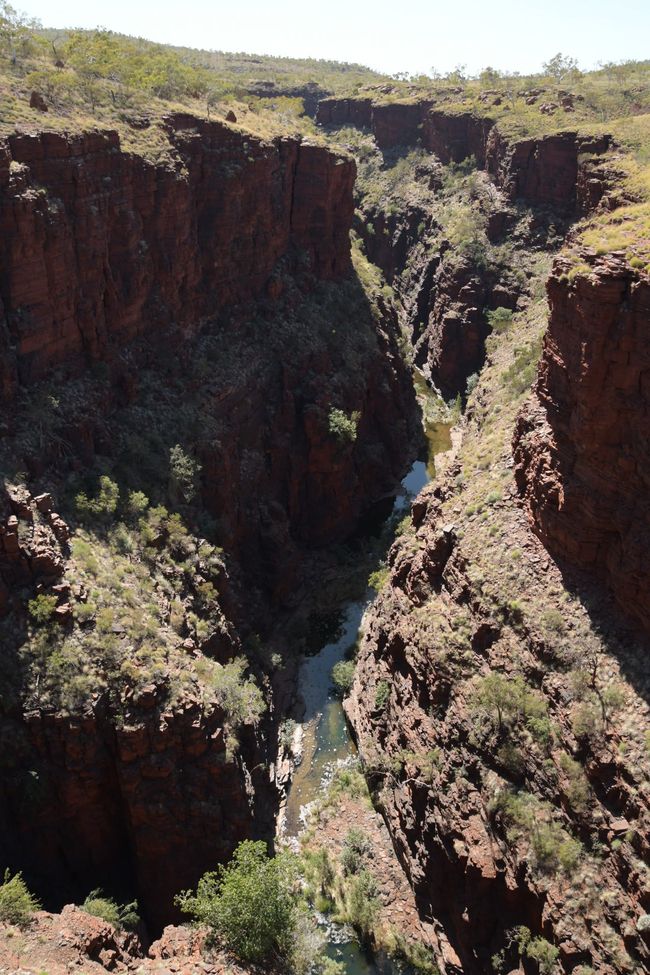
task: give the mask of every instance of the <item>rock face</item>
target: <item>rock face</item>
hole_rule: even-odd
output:
[[[443,262],[436,270],[433,277],[427,325],[416,347],[438,389],[448,398],[464,390],[467,377],[478,372],[484,362],[485,340],[490,331],[484,310],[499,307],[515,308],[518,296],[516,288],[508,289],[498,285],[495,274],[480,274],[468,260]]]
[[[380,149],[388,149],[397,146],[414,146],[419,142],[424,118],[430,103],[421,101],[411,102],[375,103],[369,98],[350,98],[346,99],[328,98],[319,103],[316,119],[318,124],[329,126],[351,125],[361,128],[371,129]]]
[[[576,132],[566,132],[540,138],[515,141],[505,139],[495,127],[490,133],[486,148],[486,168],[493,176],[496,182],[512,199],[521,198],[533,205],[548,205],[562,212],[574,213],[579,203],[581,212],[587,212],[591,202],[588,196],[578,199],[579,169],[588,167],[589,162],[579,160],[582,154],[603,154],[610,145],[609,136],[580,138]]]
[[[87,975],[103,975],[108,972],[124,975],[168,975],[172,972],[184,975],[246,975],[251,969],[242,967],[226,952],[207,946],[208,938],[206,929],[175,926],[166,927],[161,937],[146,950],[133,932],[119,931],[111,924],[69,903],[59,914],[38,911],[27,927],[21,929],[7,924],[0,924],[0,971],[19,971],[25,975],[66,975],[77,967]]]
[[[137,889],[142,911],[151,930],[157,931],[174,915],[173,898],[181,889],[193,886],[208,866],[227,860],[238,841],[261,829],[260,817],[254,824],[253,807],[255,781],[258,810],[262,808],[264,783],[258,774],[250,782],[250,796],[246,794],[245,756],[234,760],[227,755],[222,728],[224,715],[217,709],[205,709],[198,700],[184,700],[173,707],[157,705],[154,685],[148,697],[132,702],[116,728],[116,717],[101,704],[82,717],[34,713],[19,721],[2,721],[3,740],[14,749],[13,768],[3,770],[0,816],[3,831],[2,860],[23,866],[40,890],[58,891],[54,901],[62,897],[82,898],[101,882],[110,889]],[[35,806],[25,816],[25,804],[31,799]],[[243,756],[256,754],[253,748],[243,748]]]
[[[167,131],[177,165],[157,166],[121,150],[117,132],[101,131],[72,136],[53,133],[11,136],[0,145],[0,195],[3,226],[0,235],[0,332],[3,350],[2,385],[6,393],[14,384],[35,381],[56,367],[79,368],[81,364],[106,359],[111,347],[173,322],[188,329],[228,305],[264,294],[279,263],[301,258],[319,279],[337,278],[349,271],[349,229],[352,213],[353,160],[289,139],[267,143],[217,122],[207,123],[187,115],[169,117]]]
[[[470,156],[474,156],[479,166],[485,165],[488,136],[494,124],[492,120],[474,115],[470,113],[454,114],[440,110],[431,109],[425,116],[422,139],[424,146],[436,155],[445,164],[462,161]]]
[[[276,794],[270,780],[273,757],[251,725],[241,727],[239,750],[227,749],[223,712],[187,685],[174,685],[176,660],[138,693],[125,692],[116,673],[110,693],[95,694],[64,712],[49,703],[25,708],[21,648],[31,624],[26,602],[37,594],[56,596],[55,623],[94,652],[92,623],[86,632],[70,611],[69,529],[39,484],[63,488],[71,470],[84,471],[98,458],[111,470],[122,463],[135,472],[146,463],[142,427],[159,423],[152,488],[164,493],[170,446],[190,441],[201,464],[202,509],[218,520],[219,542],[235,565],[238,593],[218,591],[217,636],[205,647],[186,648],[225,662],[241,651],[237,628],[243,619],[267,633],[279,608],[304,596],[302,572],[309,549],[345,539],[374,502],[386,496],[403,474],[417,430],[414,397],[408,370],[399,352],[397,321],[379,296],[373,305],[351,269],[349,236],[355,163],[322,148],[282,139],[269,145],[219,123],[175,115],[167,124],[177,168],[156,166],[120,150],[116,134],[14,136],[2,145],[0,273],[0,384],[13,409],[5,411],[0,448],[28,473],[31,489],[17,488],[0,497],[0,614],[16,639],[8,664],[14,687],[4,687],[1,710],[0,861],[24,872],[39,894],[57,906],[67,897],[78,899],[97,887],[135,892],[152,932],[174,917],[173,896],[230,855],[244,836],[273,836]],[[34,424],[22,411],[34,382],[56,370],[56,399],[72,408],[48,414],[67,444],[63,455],[43,439],[20,439]],[[358,418],[348,439],[334,436],[329,420],[332,408]],[[97,362],[107,374],[103,381],[87,368]],[[75,401],[83,386],[90,398]]]
[[[416,896],[421,917],[431,923],[440,947],[436,961],[444,974],[490,975],[494,955],[502,956],[505,971],[528,969],[507,933],[521,924],[556,948],[558,971],[570,973],[580,964],[610,975],[648,966],[648,949],[630,921],[648,910],[648,890],[634,863],[647,852],[647,801],[636,798],[643,775],[610,746],[596,745],[582,766],[562,752],[560,740],[580,755],[572,730],[570,681],[549,666],[553,641],[528,619],[520,626],[512,599],[495,607],[492,585],[500,570],[494,563],[508,554],[493,550],[487,530],[476,540],[476,521],[458,525],[448,520],[455,490],[450,484],[422,491],[412,506],[414,532],[395,544],[389,555],[390,579],[365,618],[354,686],[345,705],[370,782]],[[495,671],[506,682],[522,671],[538,702],[546,698],[558,737],[541,749],[511,724],[500,731],[477,702],[477,688]],[[522,546],[525,553],[508,593],[543,599],[548,613],[549,592],[561,587],[561,572],[547,560],[542,544],[529,534],[523,512],[510,499],[500,508],[508,546]],[[569,837],[569,829],[586,843],[571,878],[536,845],[535,830],[547,830],[552,856]],[[502,799],[511,796],[535,813],[523,828],[503,812]],[[639,709],[639,748],[648,707],[640,694],[631,709]],[[574,793],[576,769],[585,790],[582,805]],[[603,854],[593,857],[591,836],[600,836]],[[595,891],[607,891],[603,910]]]
[[[326,126],[339,126],[350,125],[360,128],[370,128],[372,124],[372,100],[368,98],[349,98],[345,99],[335,98],[325,98],[319,102],[316,117],[317,123]]]
[[[548,283],[550,318],[533,397],[520,415],[514,440],[517,481],[534,528],[551,552],[604,578],[623,608],[650,630],[648,550],[650,546],[650,442],[646,420],[650,401],[650,355],[646,334],[650,305],[650,283],[620,258],[595,259],[586,257],[592,266],[569,281],[571,264],[567,258],[558,259]]]
[[[592,178],[593,162],[590,156],[604,154],[612,143],[609,136],[582,136],[573,130],[537,138],[519,139],[502,133],[493,119],[470,112],[454,112],[432,106],[430,101],[374,103],[369,99],[332,99],[320,102],[317,118],[319,124],[336,126],[351,125],[371,129],[380,148],[422,146],[436,155],[444,164],[460,162],[473,155],[479,168],[485,168],[510,200],[521,199],[534,206],[541,205],[553,207],[561,213],[588,212],[600,201],[602,194],[595,185],[600,180]]]

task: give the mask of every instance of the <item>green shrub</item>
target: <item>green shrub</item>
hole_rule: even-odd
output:
[[[551,608],[541,612],[540,620],[544,628],[559,635],[565,631],[565,623],[562,614],[556,609]]]
[[[388,702],[390,695],[391,687],[389,682],[385,680],[380,680],[377,685],[375,695],[375,710],[380,712],[384,710]]]
[[[124,904],[119,904],[113,899],[105,895],[101,889],[97,889],[90,892],[81,906],[82,910],[88,914],[98,917],[111,924],[118,930],[126,929],[134,930],[140,922],[137,901]]]
[[[479,377],[478,373],[473,373],[467,378],[466,385],[466,395],[468,398],[478,385]]]
[[[376,883],[373,876],[366,870],[361,870],[354,877],[350,885],[347,900],[347,913],[349,922],[356,928],[362,937],[367,939],[372,932],[380,906]]]
[[[20,872],[11,877],[9,870],[5,870],[4,881],[0,887],[0,921],[22,927],[28,924],[34,913],[40,909],[40,904],[29,891]]]
[[[268,857],[265,842],[246,840],[239,844],[230,863],[204,875],[199,882],[196,892],[184,891],[175,900],[182,910],[196,921],[206,925],[242,962],[258,964],[274,962],[291,956],[297,924],[297,897],[295,891],[296,872],[294,859],[289,853],[282,853],[273,858]]]
[[[390,571],[387,566],[383,566],[369,574],[368,580],[368,586],[378,592],[382,590],[386,584],[390,575]]]
[[[28,611],[30,616],[37,625],[42,626],[48,623],[52,617],[58,601],[57,597],[53,595],[40,594],[28,601]]]
[[[334,665],[331,672],[332,680],[336,693],[342,697],[346,696],[350,691],[354,682],[355,668],[355,662],[351,660],[343,660]]]
[[[497,730],[502,731],[505,726],[524,722],[528,728],[531,723],[536,730],[539,726],[538,722],[546,717],[547,706],[543,697],[528,686],[522,676],[507,677],[497,672],[493,672],[478,680],[475,689],[472,701],[473,708],[487,711],[495,721]]]
[[[210,676],[210,682],[228,718],[229,722],[235,726],[243,723],[258,721],[266,706],[262,692],[251,675],[245,680],[244,675],[247,668],[247,660],[243,657],[239,657],[223,665],[215,665]]]
[[[75,505],[78,516],[83,520],[94,521],[109,521],[115,514],[119,500],[120,491],[118,485],[107,476],[103,475],[99,479],[99,489],[96,496],[89,498],[85,492],[78,493],[75,499]]]
[[[126,503],[126,514],[135,521],[144,514],[149,504],[149,500],[143,492],[139,491],[130,491]]]
[[[346,875],[357,874],[361,868],[363,860],[371,851],[372,847],[368,836],[359,828],[353,827],[348,833],[344,841],[341,856],[341,864]]]
[[[178,496],[188,504],[192,502],[198,494],[199,478],[201,465],[186,453],[178,443],[170,449],[169,459],[170,489],[173,496]]]
[[[361,416],[360,412],[354,411],[349,417],[343,410],[332,408],[329,413],[328,418],[328,427],[330,434],[334,437],[342,444],[351,444],[356,440],[358,424]]]
[[[509,843],[515,843],[522,839],[528,842],[533,861],[539,870],[546,873],[554,873],[560,870],[569,875],[576,869],[582,855],[582,845],[572,838],[561,826],[552,819],[552,809],[548,803],[542,803],[529,793],[505,790],[501,790],[491,804],[491,812],[500,814],[506,828],[506,837]]]
[[[566,790],[569,803],[572,809],[579,814],[586,814],[590,808],[591,792],[586,775],[580,763],[563,752],[560,757],[560,765],[566,776],[568,782]]]
[[[513,315],[512,311],[503,307],[498,308],[487,312],[487,318],[491,331],[500,334],[505,333],[510,327],[512,323]]]
[[[541,975],[551,975],[555,967],[556,962],[559,956],[559,949],[554,946],[541,936],[532,939],[526,946],[525,953],[527,957],[537,962]]]

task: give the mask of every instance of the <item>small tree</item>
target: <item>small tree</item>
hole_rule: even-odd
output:
[[[42,593],[28,601],[28,611],[31,617],[37,625],[43,626],[50,622],[58,601],[56,595],[47,595]]]
[[[29,923],[34,913],[40,909],[40,905],[28,889],[20,873],[15,874],[12,878],[8,869],[4,873],[4,881],[0,886],[0,921],[16,925],[22,927]]]
[[[267,855],[265,843],[246,840],[239,844],[230,863],[204,875],[199,882],[196,892],[186,891],[175,898],[181,909],[196,921],[206,925],[241,961],[254,964],[276,962],[290,957],[294,944],[298,915],[294,858],[289,853],[282,853],[272,858]]]
[[[350,692],[354,681],[355,667],[354,661],[350,660],[343,660],[334,665],[331,675],[335,690],[339,696],[344,697]]]
[[[573,58],[565,56],[559,52],[543,65],[543,73],[555,79],[558,83],[568,76],[577,74],[579,69],[577,60]]]
[[[75,499],[75,506],[78,514],[81,518],[106,522],[112,519],[116,511],[120,494],[118,485],[104,474],[99,480],[99,490],[96,496],[89,498],[85,492],[80,492]]]
[[[12,62],[16,61],[18,56],[29,54],[31,50],[43,45],[43,40],[35,36],[33,30],[41,26],[39,21],[16,11],[6,0],[0,0],[0,54],[10,55]]]
[[[198,482],[201,469],[201,465],[187,453],[178,444],[170,449],[170,458],[169,462],[170,474],[170,487],[173,495],[180,495],[187,504],[192,503],[198,492]]]

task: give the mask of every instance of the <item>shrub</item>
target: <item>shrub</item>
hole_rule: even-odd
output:
[[[380,680],[377,685],[375,695],[375,710],[380,712],[384,710],[387,704],[390,694],[391,687],[389,682],[385,680]]]
[[[541,622],[544,628],[553,632],[553,633],[560,634],[565,631],[565,624],[563,616],[558,610],[552,608],[544,611],[540,617]]]
[[[336,438],[342,444],[351,444],[356,440],[358,424],[360,419],[360,412],[354,411],[349,417],[345,412],[339,409],[333,408],[329,411],[328,420],[328,427],[330,434]]]
[[[575,869],[582,854],[582,845],[572,838],[561,826],[552,820],[552,808],[546,803],[542,803],[528,793],[501,790],[491,804],[491,812],[500,814],[506,827],[506,836],[509,843],[515,843],[523,839],[528,843],[534,864],[543,872],[552,873],[560,870],[570,875]]]
[[[533,727],[538,728],[536,723],[546,717],[546,703],[539,693],[531,689],[520,674],[510,678],[494,672],[482,678],[477,683],[473,698],[473,707],[487,711],[496,722],[496,726],[499,733],[508,724],[512,724],[523,720],[527,726],[534,722]]]
[[[390,571],[387,566],[383,566],[369,574],[368,580],[368,586],[378,592],[379,592],[383,589],[387,582],[389,577]]]
[[[27,925],[36,911],[40,909],[40,905],[28,889],[20,872],[11,877],[9,870],[5,870],[4,881],[0,887],[0,921],[16,925],[21,927]]]
[[[182,910],[196,921],[207,926],[243,962],[262,963],[290,957],[297,924],[297,899],[295,891],[295,869],[293,857],[285,852],[271,859],[267,854],[265,842],[246,840],[239,844],[230,863],[204,875],[199,882],[196,892],[184,891],[175,900]]]
[[[297,727],[297,723],[294,719],[288,718],[281,722],[278,732],[278,742],[281,747],[287,750],[291,748],[295,732]]]
[[[127,929],[131,930],[136,928],[141,920],[137,912],[138,908],[137,901],[120,905],[113,899],[105,895],[101,889],[97,889],[90,892],[81,906],[82,910],[90,915],[98,917],[111,924],[118,930]]]
[[[336,692],[339,696],[343,697],[349,694],[353,684],[355,672],[355,662],[351,661],[343,660],[334,665],[331,672],[332,680]]]
[[[144,514],[149,504],[149,500],[143,492],[139,491],[129,491],[128,498],[126,504],[126,514],[135,521]]]
[[[568,781],[566,792],[569,803],[572,809],[579,814],[585,814],[589,811],[591,792],[587,778],[581,764],[563,752],[560,757],[560,765],[566,776]]]
[[[343,845],[341,856],[341,864],[345,874],[357,874],[361,867],[363,858],[371,852],[371,844],[369,838],[361,829],[354,827],[348,832]]]
[[[347,902],[348,920],[359,932],[363,938],[368,938],[372,931],[380,906],[376,883],[372,875],[366,870],[361,870],[354,878],[350,886]]]
[[[512,323],[513,315],[512,311],[503,307],[498,308],[487,312],[487,317],[488,323],[492,331],[498,334],[503,334],[509,329]]]
[[[473,373],[467,378],[466,385],[466,396],[469,397],[476,387],[479,381],[479,377],[477,373]]]
[[[537,962],[541,975],[551,975],[555,966],[560,951],[552,944],[542,937],[536,937],[528,943],[525,950],[525,954],[531,959]]]
[[[77,513],[82,520],[89,520],[108,521],[115,515],[119,499],[119,486],[107,476],[103,475],[99,480],[99,491],[95,497],[89,498],[85,492],[80,492],[75,499],[75,505]]]
[[[244,680],[244,673],[247,667],[247,661],[242,656],[222,665],[216,665],[211,675],[211,684],[231,724],[235,725],[258,720],[265,709],[265,702],[261,691],[252,677]]]
[[[201,469],[201,465],[187,454],[180,445],[178,443],[170,449],[169,461],[170,483],[170,490],[173,495],[179,495],[188,504],[194,500],[198,492],[198,481]]]
[[[37,625],[42,626],[48,623],[51,619],[58,601],[56,595],[50,595],[40,594],[28,601],[28,611],[31,617]]]

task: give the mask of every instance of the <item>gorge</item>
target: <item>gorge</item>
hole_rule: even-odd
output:
[[[645,329],[650,313],[647,174],[650,103],[646,73],[640,66],[634,110],[602,105],[602,72],[569,82],[407,84],[369,76],[353,86],[334,69],[304,96],[315,122],[287,108],[302,86],[261,95],[258,81],[204,110],[191,85],[173,98],[108,98],[112,77],[100,78],[99,110],[40,88],[49,112],[31,106],[27,67],[6,66],[8,118],[0,127],[0,641],[0,866],[23,880],[45,907],[22,925],[0,918],[0,971],[195,971],[260,971],[215,948],[187,924],[175,898],[232,856],[242,840],[261,839],[280,856],[288,834],[303,864],[310,916],[355,927],[376,961],[338,956],[336,942],[304,971],[419,971],[444,973],[642,973],[650,963],[648,640],[648,413],[650,366]],[[98,887],[120,902],[137,899],[141,919],[134,935],[82,909]],[[328,671],[335,662],[348,664],[336,680],[353,746]],[[300,726],[324,711],[323,733]],[[73,47],[58,77],[78,71]],[[343,634],[332,622],[348,606]]]

